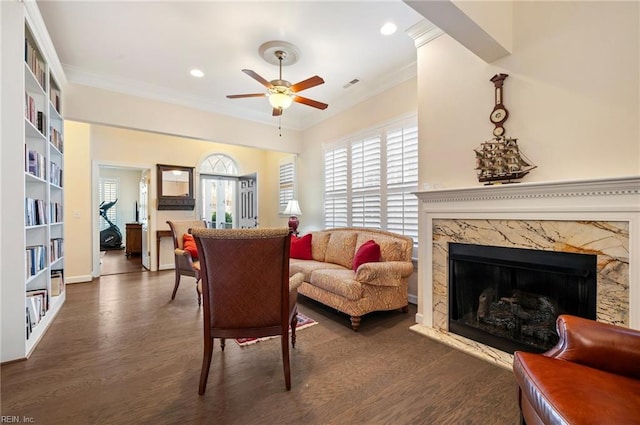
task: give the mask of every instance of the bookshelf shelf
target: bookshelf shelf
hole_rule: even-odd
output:
[[[63,143],[64,121],[62,114],[62,86],[58,77],[65,78],[35,1],[26,0],[22,2],[0,2],[0,41],[3,54],[1,81],[2,124],[0,134],[3,141],[3,157],[13,158],[4,162],[0,180],[2,205],[11,206],[3,216],[2,263],[0,270],[0,281],[2,296],[0,300],[1,328],[0,363],[28,358],[64,304],[64,219],[63,215],[64,185],[62,174],[64,167]],[[59,70],[61,75],[55,75],[54,69]]]

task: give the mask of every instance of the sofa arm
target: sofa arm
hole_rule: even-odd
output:
[[[394,261],[388,261],[384,262],[377,262],[365,263],[359,266],[353,279],[359,282],[373,285],[384,286],[399,286],[404,278],[408,278],[413,272],[413,264],[410,262]]]
[[[580,364],[619,375],[633,377],[640,380],[640,331],[568,315],[560,315],[557,320],[557,329],[560,339],[557,345],[548,351],[544,355]]]

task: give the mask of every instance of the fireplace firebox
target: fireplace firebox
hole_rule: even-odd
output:
[[[449,243],[449,331],[509,353],[519,350],[534,352],[543,352],[554,346],[559,339],[554,325],[559,314],[570,314],[591,319],[596,319],[596,273],[597,259],[595,255],[455,243]]]

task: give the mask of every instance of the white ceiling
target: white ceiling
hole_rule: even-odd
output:
[[[326,83],[303,91],[299,95],[330,104],[325,111],[295,103],[282,115],[282,126],[294,129],[303,129],[416,75],[416,50],[414,42],[405,31],[424,18],[400,0],[380,1],[182,1],[76,1],[40,0],[38,5],[69,82],[83,84],[186,105],[232,116],[278,125],[278,118],[271,116],[272,110],[266,98],[226,99],[227,94],[259,93],[265,90],[263,86],[242,72],[243,68],[252,69],[267,80],[278,79],[278,67],[266,62],[258,53],[258,47],[266,41],[281,40],[294,44],[300,51],[299,62],[283,68],[283,79],[295,83],[318,74]],[[380,35],[380,27],[389,20],[399,28],[392,36]],[[206,77],[197,79],[188,74],[193,67],[203,70]],[[361,81],[347,88],[342,87],[354,79]]]

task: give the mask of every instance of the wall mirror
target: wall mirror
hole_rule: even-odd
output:
[[[161,164],[157,164],[157,178],[158,210],[193,210],[195,206],[194,187],[194,181],[193,179],[194,169],[189,167]]]

